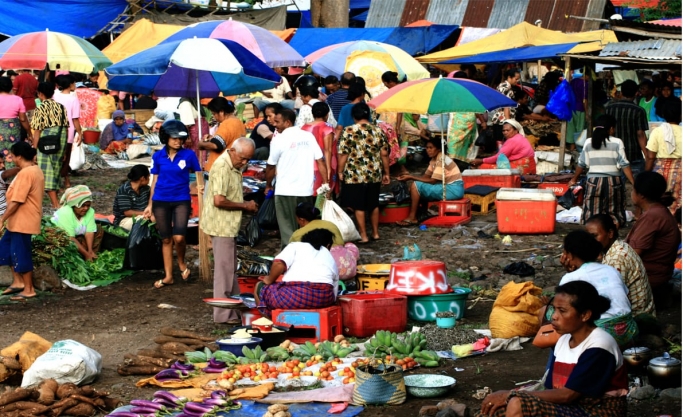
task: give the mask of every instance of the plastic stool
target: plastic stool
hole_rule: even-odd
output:
[[[315,337],[301,337],[289,336],[291,341],[298,344],[304,343],[307,341],[315,342],[329,340],[333,340],[335,336],[342,334],[342,309],[338,306],[326,307],[328,308],[316,309],[282,310],[278,309],[272,311],[272,321],[277,325],[291,325],[293,329],[292,331],[305,329],[310,330],[315,330]]]
[[[451,227],[460,224],[468,223],[471,219],[471,206],[470,199],[466,198],[456,200],[432,202],[428,203],[428,207],[438,206],[439,215],[423,222],[422,225],[430,227]]]

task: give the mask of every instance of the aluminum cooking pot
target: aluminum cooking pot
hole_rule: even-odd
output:
[[[669,353],[664,353],[662,357],[658,357],[650,360],[647,370],[648,377],[650,384],[657,388],[663,389],[668,388],[681,387],[681,361],[675,358],[670,357]]]
[[[649,348],[645,347],[634,347],[628,349],[623,352],[623,356],[624,362],[634,369],[646,365],[651,358],[652,358],[652,354]]]

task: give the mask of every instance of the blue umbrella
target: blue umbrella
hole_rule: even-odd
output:
[[[110,89],[138,93],[149,94],[153,92],[158,96],[181,97],[203,96],[207,97],[216,96],[220,93],[231,95],[247,93],[273,88],[282,78],[250,52],[240,45],[230,40],[219,39],[193,38],[159,45],[140,52],[124,60],[105,69],[109,80],[108,85]]]

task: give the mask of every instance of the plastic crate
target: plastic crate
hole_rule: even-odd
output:
[[[361,291],[384,290],[388,283],[389,279],[389,275],[387,273],[386,277],[368,276],[357,277],[358,285],[358,289]]]
[[[385,224],[390,223],[395,223],[402,220],[406,219],[410,213],[410,204],[397,204],[393,203],[386,206],[380,209],[379,218],[379,223]]]
[[[564,195],[567,190],[569,189],[569,185],[566,183],[547,183],[546,182],[538,184],[538,189],[548,189],[552,190],[555,195],[559,197],[560,196]]]
[[[521,171],[514,169],[471,169],[462,172],[462,177],[465,189],[478,185],[483,185],[501,188],[521,188]]]
[[[254,293],[256,285],[260,280],[256,277],[244,277],[242,276],[237,278],[240,292],[240,294],[250,293]]]
[[[320,309],[309,309],[285,310],[277,309],[272,311],[272,321],[277,325],[289,325],[293,326],[289,339],[293,342],[299,344],[309,341],[314,342],[329,340],[333,340],[335,336],[342,334],[342,309],[338,305]]]
[[[498,191],[496,198],[497,221],[499,233],[512,234],[552,234],[555,230],[555,220],[557,201],[553,191],[548,189],[504,189]]]
[[[369,337],[379,330],[385,330],[398,333],[405,331],[407,320],[407,296],[379,293],[370,293],[368,294],[352,294],[339,297],[339,301],[342,311],[343,333],[348,336],[359,337]]]

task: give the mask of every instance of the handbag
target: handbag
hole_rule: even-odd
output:
[[[61,142],[62,126],[60,126],[56,135],[42,135],[39,139],[37,147],[41,153],[49,155],[58,153],[61,149]]]
[[[533,340],[532,344],[537,347],[542,348],[554,347],[556,344],[560,336],[553,328],[551,323],[547,319],[544,313],[543,321],[541,326]],[[552,300],[548,302],[549,307]],[[547,306],[545,311],[547,312]]]

